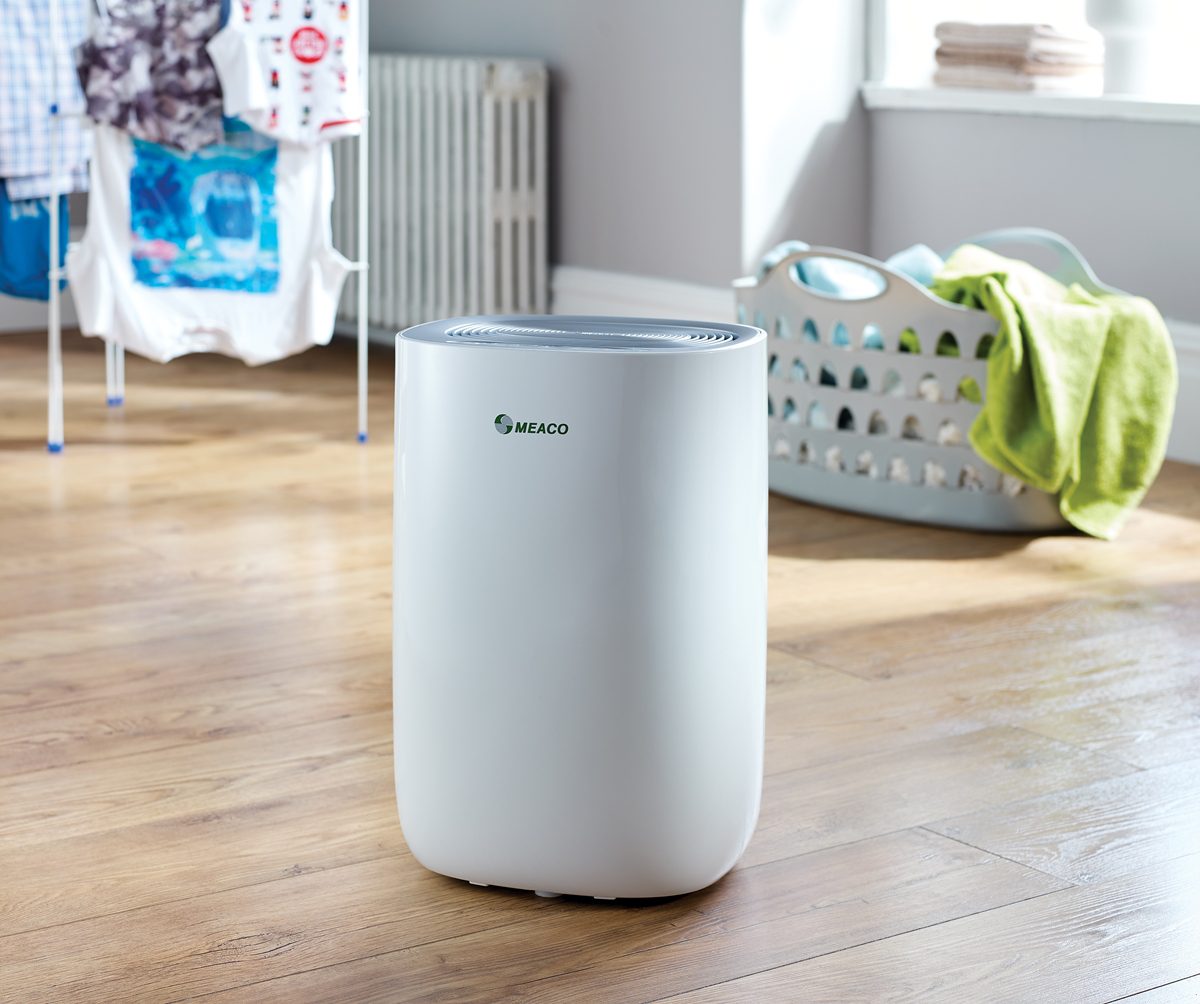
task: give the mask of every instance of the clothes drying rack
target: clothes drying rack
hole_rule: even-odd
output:
[[[59,0],[49,0],[50,38],[53,55],[50,72],[51,99],[48,111],[51,122],[48,151],[51,183],[49,197],[50,265],[48,272],[48,419],[47,448],[50,453],[62,453],[65,441],[60,284],[66,273],[59,252],[59,180],[58,176],[59,140],[57,123],[71,117],[83,117],[82,112],[66,112],[61,102],[58,57],[61,28],[59,20]],[[363,112],[360,131],[355,140],[358,144],[357,260],[351,263],[350,270],[356,277],[357,313],[357,442],[366,443],[368,436],[367,388],[368,380],[368,286],[364,276],[369,267],[369,244],[367,236],[369,217],[367,198],[369,184],[368,129],[369,103],[369,1],[362,0],[359,30],[359,82]],[[106,402],[109,407],[123,406],[125,397],[124,347],[105,338]],[[94,0],[100,11],[106,13],[105,0]]]

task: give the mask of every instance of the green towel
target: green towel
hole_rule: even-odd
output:
[[[1112,540],[1129,512],[1138,505],[1162,465],[1172,418],[1177,385],[1176,361],[1169,334],[1159,312],[1145,299],[1121,295],[1092,295],[1078,285],[1065,286],[1025,262],[1003,257],[976,246],[964,245],[951,256],[933,283],[932,290],[944,299],[985,310],[998,320],[997,336],[988,357],[986,399],[970,430],[970,441],[978,453],[993,466],[1059,498],[1060,511],[1070,524],[1093,536]]]

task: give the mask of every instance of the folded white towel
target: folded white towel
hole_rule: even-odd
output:
[[[1104,55],[1102,50],[1069,54],[1040,52],[1005,48],[984,48],[960,45],[942,44],[937,49],[935,55],[938,64],[944,66],[977,65],[1008,67],[1030,73],[1063,74],[1083,72],[1103,65]]]
[[[1044,24],[981,24],[951,21],[938,24],[935,30],[937,41],[946,46],[1005,52],[1019,52],[1044,56],[1099,57],[1103,52],[1103,38],[1099,33],[1085,26],[1068,30]]]
[[[1057,94],[1098,95],[1103,92],[1103,72],[1098,69],[1068,75],[1056,74],[1033,74],[1010,68],[993,66],[939,66],[934,75],[934,82],[938,87],[959,88],[977,88]]]

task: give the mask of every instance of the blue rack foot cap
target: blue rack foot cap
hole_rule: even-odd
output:
[[[359,432],[357,435],[357,442],[362,443],[366,443],[368,439],[368,434],[365,432]]]
[[[122,406],[124,402],[124,396],[110,396],[106,398],[106,402],[109,407],[115,407]]]
[[[61,442],[47,442],[47,451],[54,454],[62,453],[64,444]]]

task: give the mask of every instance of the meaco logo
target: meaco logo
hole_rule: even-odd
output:
[[[552,423],[521,421],[515,421],[506,414],[498,414],[495,419],[495,430],[502,435],[507,435],[513,432],[520,434],[566,435],[570,427],[565,423]]]

